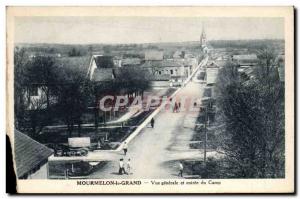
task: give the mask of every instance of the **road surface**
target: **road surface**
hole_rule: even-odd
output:
[[[118,154],[114,156],[115,160],[109,162],[99,170],[91,174],[88,178],[102,178],[106,179],[119,178],[177,178],[178,170],[178,161],[182,159],[202,158],[203,154],[201,151],[188,148],[193,132],[193,130],[198,112],[182,111],[178,113],[174,113],[169,110],[165,111],[161,111],[155,118],[155,125],[153,129],[149,126],[144,129],[129,143],[127,156],[123,156],[123,151],[118,152]],[[203,91],[204,85],[190,81],[184,88],[180,90],[176,96],[197,97],[201,98]],[[131,158],[132,171],[132,175],[118,175],[119,161],[120,158],[124,158],[126,163],[127,159]]]

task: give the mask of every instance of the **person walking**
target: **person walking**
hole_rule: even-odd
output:
[[[123,149],[125,157],[126,156],[128,147],[127,142],[124,142]]]
[[[178,105],[178,112],[180,112],[181,106],[181,102],[179,102]]]
[[[178,176],[183,177],[183,165],[181,161],[179,163],[179,172]]]
[[[177,112],[178,106],[177,102],[175,102],[174,108],[173,112]]]
[[[131,162],[129,161],[131,161],[129,157],[126,165],[126,167],[127,175],[131,174]]]
[[[153,118],[152,118],[150,122],[151,123],[151,127],[154,128],[154,122],[155,122]]]
[[[122,157],[119,162],[119,175],[122,175],[124,170],[124,163]]]

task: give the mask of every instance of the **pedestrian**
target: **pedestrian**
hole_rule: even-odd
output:
[[[122,157],[119,162],[119,175],[122,175],[123,173],[124,167],[124,163]]]
[[[178,105],[178,109],[180,112],[181,106],[181,102],[179,102]]]
[[[183,165],[181,161],[179,163],[179,172],[178,176],[183,177]]]
[[[178,106],[177,102],[175,102],[174,108],[173,112],[177,112]]]
[[[155,122],[153,118],[152,118],[150,122],[151,123],[151,127],[154,128],[154,122]]]
[[[129,161],[131,161],[129,157],[126,165],[127,169],[126,167],[127,175],[131,174],[131,162]]]
[[[128,147],[127,142],[124,142],[123,149],[125,157],[126,156]]]

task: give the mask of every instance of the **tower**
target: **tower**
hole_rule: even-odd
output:
[[[200,44],[202,49],[206,47],[206,35],[205,30],[203,25],[202,32],[200,38]]]
[[[202,27],[202,32],[200,38],[200,45],[202,52],[206,53],[210,52],[209,51],[207,44],[207,40],[205,31],[204,26],[203,24]]]

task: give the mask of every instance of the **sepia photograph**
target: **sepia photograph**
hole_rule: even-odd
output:
[[[294,36],[293,7],[99,7],[7,7],[7,131],[12,147],[13,165],[17,180],[17,192],[22,193],[270,193],[294,193]]]

